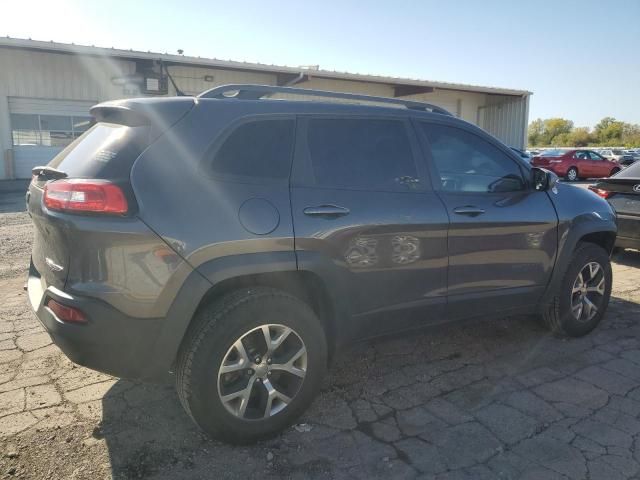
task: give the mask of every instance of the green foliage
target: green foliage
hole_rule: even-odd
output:
[[[591,130],[587,127],[575,127],[572,121],[560,118],[538,119],[531,122],[528,129],[528,144],[532,147],[542,147],[546,146],[561,147],[612,146],[640,147],[640,125],[627,123],[619,121],[612,117],[605,117]]]

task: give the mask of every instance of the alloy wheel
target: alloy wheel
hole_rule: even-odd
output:
[[[599,263],[595,262],[588,262],[580,271],[573,284],[571,295],[571,310],[574,318],[580,322],[589,322],[595,317],[602,306],[604,299],[606,283],[605,271]]]
[[[299,391],[307,373],[307,350],[300,336],[292,328],[279,324],[265,324],[248,331],[233,343],[225,355],[219,368],[217,382],[219,399],[229,413],[244,420],[260,420],[269,418],[284,410],[293,400]]]

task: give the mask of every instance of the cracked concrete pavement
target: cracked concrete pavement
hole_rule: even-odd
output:
[[[250,447],[232,447],[206,439],[183,413],[172,386],[143,384],[116,379],[72,364],[50,340],[28,307],[23,289],[32,231],[20,195],[2,194],[0,204],[0,478],[155,478],[306,478],[569,479],[606,479],[639,478],[640,470],[640,253],[631,251],[615,256],[613,299],[601,327],[582,339],[561,339],[551,336],[531,318],[512,318],[453,325],[430,331],[359,344],[337,357],[319,397],[297,425],[276,438]]]

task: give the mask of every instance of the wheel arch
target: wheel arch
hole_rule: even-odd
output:
[[[579,246],[585,243],[591,243],[599,246],[606,250],[608,255],[611,255],[615,242],[617,229],[615,221],[602,219],[599,223],[590,221],[575,223],[570,227],[561,241],[561,245],[556,258],[556,263],[552,275],[545,292],[540,302],[540,306],[546,305],[551,299],[555,293],[573,257],[574,253]]]
[[[237,255],[207,262],[189,275],[178,293],[165,318],[165,323],[154,348],[154,371],[160,375],[171,370],[181,345],[196,313],[220,296],[235,290],[252,286],[266,286],[281,289],[299,298],[310,305],[320,320],[326,333],[330,357],[341,342],[340,313],[337,309],[328,285],[315,272],[298,270],[294,252],[271,252],[267,253]]]

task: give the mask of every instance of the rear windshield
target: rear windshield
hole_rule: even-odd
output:
[[[544,157],[557,156],[561,156],[566,152],[559,150],[549,150],[551,151],[546,151],[540,154],[539,156]]]
[[[618,178],[636,178],[640,179],[640,162],[637,162],[624,169],[615,176]]]
[[[88,178],[121,179],[128,179],[133,163],[148,145],[150,127],[146,126],[131,127],[112,123],[98,123],[91,128],[57,155],[48,165],[65,172],[71,178],[83,177]]]

